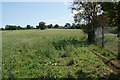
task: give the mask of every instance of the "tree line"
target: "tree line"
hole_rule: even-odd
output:
[[[50,28],[54,28],[65,29],[81,29],[82,26],[84,26],[84,24],[74,24],[73,22],[72,26],[70,23],[66,23],[64,26],[60,26],[57,24],[53,26],[53,24],[46,25],[46,23],[44,22],[39,22],[39,25],[35,26],[37,27],[30,26],[32,25],[28,25],[25,27],[18,26],[14,25],[6,25],[5,28],[1,28],[0,30],[20,30],[33,29],[38,29],[42,30]]]

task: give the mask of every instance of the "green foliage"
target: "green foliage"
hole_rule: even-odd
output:
[[[105,49],[98,46],[92,45],[89,47],[91,48],[102,54],[102,55],[111,59],[114,59],[120,62],[117,58],[117,56],[109,51]]]
[[[45,22],[40,22],[38,26],[36,26],[37,29],[41,29],[42,30],[46,29],[46,27]]]
[[[117,37],[117,34],[111,34],[111,33],[107,33],[107,34],[105,34],[105,36],[104,36],[104,43],[105,43],[105,47],[104,48],[109,51],[116,55],[118,54],[118,37]],[[96,40],[96,44],[101,47],[102,45],[101,45],[101,36],[98,36],[97,40]],[[112,30],[116,30],[114,28]],[[113,45],[115,45],[113,46]],[[111,30],[111,29],[110,29]]]
[[[20,28],[22,27],[18,26],[18,30],[22,29]]]
[[[51,24],[46,26],[49,28],[53,28],[53,25]]]
[[[66,23],[64,27],[66,28],[70,28],[71,27],[70,23]]]
[[[53,27],[55,28],[59,28],[59,25],[57,24]]]
[[[33,29],[33,26],[28,25],[27,24],[26,29]]]
[[[81,29],[82,24],[77,24],[76,27],[76,29]]]
[[[71,26],[70,23],[66,23],[64,27],[66,29],[81,29],[81,26],[84,24],[74,24],[74,22]]]
[[[75,29],[75,24],[73,23],[71,27],[71,29]]]
[[[96,24],[100,22],[98,22],[99,19],[97,18],[99,18],[97,14],[100,13],[101,13],[101,7],[97,5],[99,5],[99,3],[97,2],[87,2],[73,1],[73,5],[71,7],[72,11],[75,12],[73,11],[78,12],[74,15],[74,19],[75,23],[80,23],[83,19],[86,25],[85,27],[84,25],[84,30],[82,31],[85,31],[88,35],[88,41],[91,43],[95,43],[95,29],[100,26],[96,26]],[[74,25],[73,28],[75,27]]]
[[[5,30],[17,30],[17,26],[10,25],[6,25],[5,28]]]
[[[0,30],[4,30],[4,28],[0,28]]]
[[[74,64],[74,60],[72,58],[67,65],[70,66]]]
[[[88,45],[86,41],[80,41],[75,38],[71,39],[65,39],[58,41],[53,41],[53,44],[57,50],[65,49],[67,45],[75,45],[73,46],[78,47],[78,46],[81,47],[85,46],[84,47],[86,46],[87,48],[87,44]],[[81,35],[81,40],[86,40],[84,36],[83,38]]]
[[[104,10],[106,12],[108,20],[110,26],[116,26],[117,24],[118,11],[119,7],[118,6],[118,2],[113,3],[115,2],[103,2],[102,4],[101,2],[102,10]],[[117,7],[118,7],[118,8],[117,9]]]
[[[27,25],[26,28],[29,29],[30,29],[30,25]]]
[[[2,46],[2,77],[5,78],[11,78],[9,77],[16,78],[50,78],[54,79],[63,78],[84,78],[82,79],[91,78],[108,78],[111,73],[114,73],[111,71],[107,70],[107,66],[105,65],[101,59],[92,52],[90,50],[88,47],[88,43],[86,41],[84,42],[80,40],[86,40],[86,34],[84,34],[81,30],[77,29],[52,29],[50,30],[48,29],[44,31],[40,30],[29,30],[9,31],[3,31],[2,34],[2,41],[3,39]],[[68,56],[64,57],[60,57],[65,54]],[[68,66],[67,64],[72,64]]]
[[[6,24],[5,29],[3,27],[3,31],[4,30],[20,30],[27,29],[20,26],[12,25],[7,25]],[[33,28],[32,26],[31,28]]]

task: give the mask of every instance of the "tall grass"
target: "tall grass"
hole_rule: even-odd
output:
[[[5,31],[1,32],[3,33],[2,46],[2,68],[3,75],[1,76],[4,78],[69,78],[99,78],[106,77],[106,75],[111,75],[109,74],[114,73],[110,70],[109,70],[99,57],[92,53],[88,47],[88,43],[82,40],[86,40],[87,38],[86,34],[85,34],[80,30],[74,30],[64,29],[66,30],[58,29],[48,30],[50,29],[42,31],[40,30],[31,30]]]

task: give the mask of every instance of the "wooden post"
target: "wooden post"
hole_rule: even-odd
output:
[[[102,46],[104,49],[104,27],[102,25]]]
[[[117,21],[118,29],[118,58],[120,61],[120,2],[119,0],[117,8],[118,12],[118,17]]]

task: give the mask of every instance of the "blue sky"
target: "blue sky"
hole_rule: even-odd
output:
[[[65,23],[70,22],[68,23],[72,23],[74,22],[73,18],[71,14],[71,10],[69,9],[70,5],[70,4],[63,2],[3,2],[2,5],[2,25],[3,27],[8,24],[11,25],[19,25],[24,27],[29,24],[30,25],[34,26],[34,27],[39,24],[38,23],[42,21],[46,22],[46,24],[50,24],[52,23],[53,25],[57,24],[61,25],[65,25]]]

